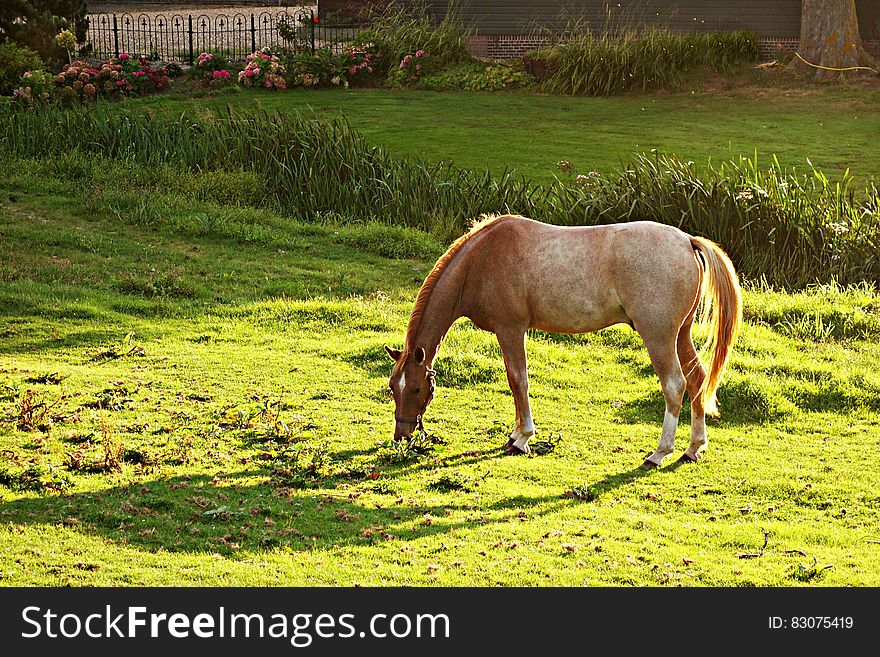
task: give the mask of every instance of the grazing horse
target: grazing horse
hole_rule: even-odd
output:
[[[530,408],[525,337],[528,328],[558,333],[588,333],[619,323],[628,324],[641,335],[661,384],[666,408],[659,445],[643,464],[647,468],[659,466],[672,450],[685,389],[690,396],[692,412],[690,443],[680,460],[698,461],[707,443],[705,414],[717,414],[716,393],[743,315],[738,278],[728,257],[717,244],[666,225],[646,221],[584,227],[560,227],[513,215],[486,218],[452,244],[424,281],[411,314],[403,350],[384,347],[394,362],[390,379],[395,405],[395,439],[411,437],[433,396],[436,376],[432,367],[442,340],[455,320],[463,316],[497,336],[515,404],[516,425],[506,446],[508,454],[528,453],[535,429]],[[711,331],[706,347],[708,371],[702,363],[692,342],[691,330],[700,301],[705,301]]]

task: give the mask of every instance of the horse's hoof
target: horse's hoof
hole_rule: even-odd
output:
[[[515,441],[514,438],[510,438],[504,446],[506,448],[504,449],[509,448],[513,445]]]
[[[641,468],[645,470],[651,470],[659,466],[657,464],[647,459],[642,463]]]
[[[504,451],[504,455],[523,455],[529,452],[521,449],[511,442],[506,447]]]
[[[684,452],[678,460],[679,463],[697,463],[700,458],[699,456],[695,457],[691,456]]]

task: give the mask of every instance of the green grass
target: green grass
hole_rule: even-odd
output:
[[[746,324],[719,397],[722,417],[709,423],[709,450],[700,465],[643,471],[637,467],[657,443],[664,403],[639,336],[626,327],[578,337],[532,333],[529,341],[532,405],[545,453],[519,458],[500,455],[514,412],[495,338],[462,321],[455,325],[439,354],[437,394],[425,422],[445,442],[412,451],[391,446],[392,408],[386,391],[389,366],[382,344],[400,345],[419,282],[442,247],[422,235],[416,249],[396,250],[395,243],[418,240],[389,227],[299,223],[270,212],[209,201],[197,174],[182,174],[172,196],[153,190],[136,196],[137,178],[103,186],[101,195],[75,175],[18,164],[0,182],[0,552],[0,583],[7,585],[569,585],[880,586],[880,500],[876,485],[876,455],[880,449],[880,297],[875,289],[827,286],[793,294],[752,286],[746,293]],[[799,564],[813,565],[834,567],[804,582],[797,578]],[[678,436],[678,451],[687,440],[687,412]]]
[[[496,175],[511,169],[536,183],[549,183],[560,173],[555,164],[561,160],[571,161],[575,173],[609,172],[628,162],[634,153],[656,150],[699,165],[733,158],[758,156],[759,165],[768,165],[775,153],[783,167],[810,173],[808,161],[837,180],[848,167],[861,183],[880,175],[880,114],[876,111],[880,90],[875,87],[819,87],[807,89],[757,80],[758,84],[724,90],[696,87],[681,92],[607,98],[576,98],[542,95],[531,92],[490,93],[371,90],[293,90],[282,93],[246,92],[194,99],[162,97],[128,101],[119,107],[139,111],[150,108],[179,112],[185,107],[198,107],[198,111],[225,113],[227,105],[289,111],[311,108],[323,117],[343,115],[370,143],[386,147],[392,154],[421,156],[433,162],[450,161],[463,168],[492,171]]]

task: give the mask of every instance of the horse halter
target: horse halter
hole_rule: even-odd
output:
[[[408,424],[416,424],[416,430],[425,431],[422,421],[423,415],[428,405],[433,398],[433,394],[435,390],[435,379],[436,371],[430,368],[426,368],[427,377],[429,385],[429,392],[419,412],[416,416],[411,418],[399,416],[395,413],[395,421]]]

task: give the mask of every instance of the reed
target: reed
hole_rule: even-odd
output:
[[[589,31],[573,34],[563,41],[531,56],[546,59],[550,73],[543,83],[545,91],[556,94],[609,96],[632,89],[667,88],[677,86],[694,70],[706,68],[719,73],[731,73],[742,63],[755,61],[759,55],[758,42],[754,35],[746,31],[673,33],[657,28],[648,28],[640,31],[604,32],[597,35]]]

